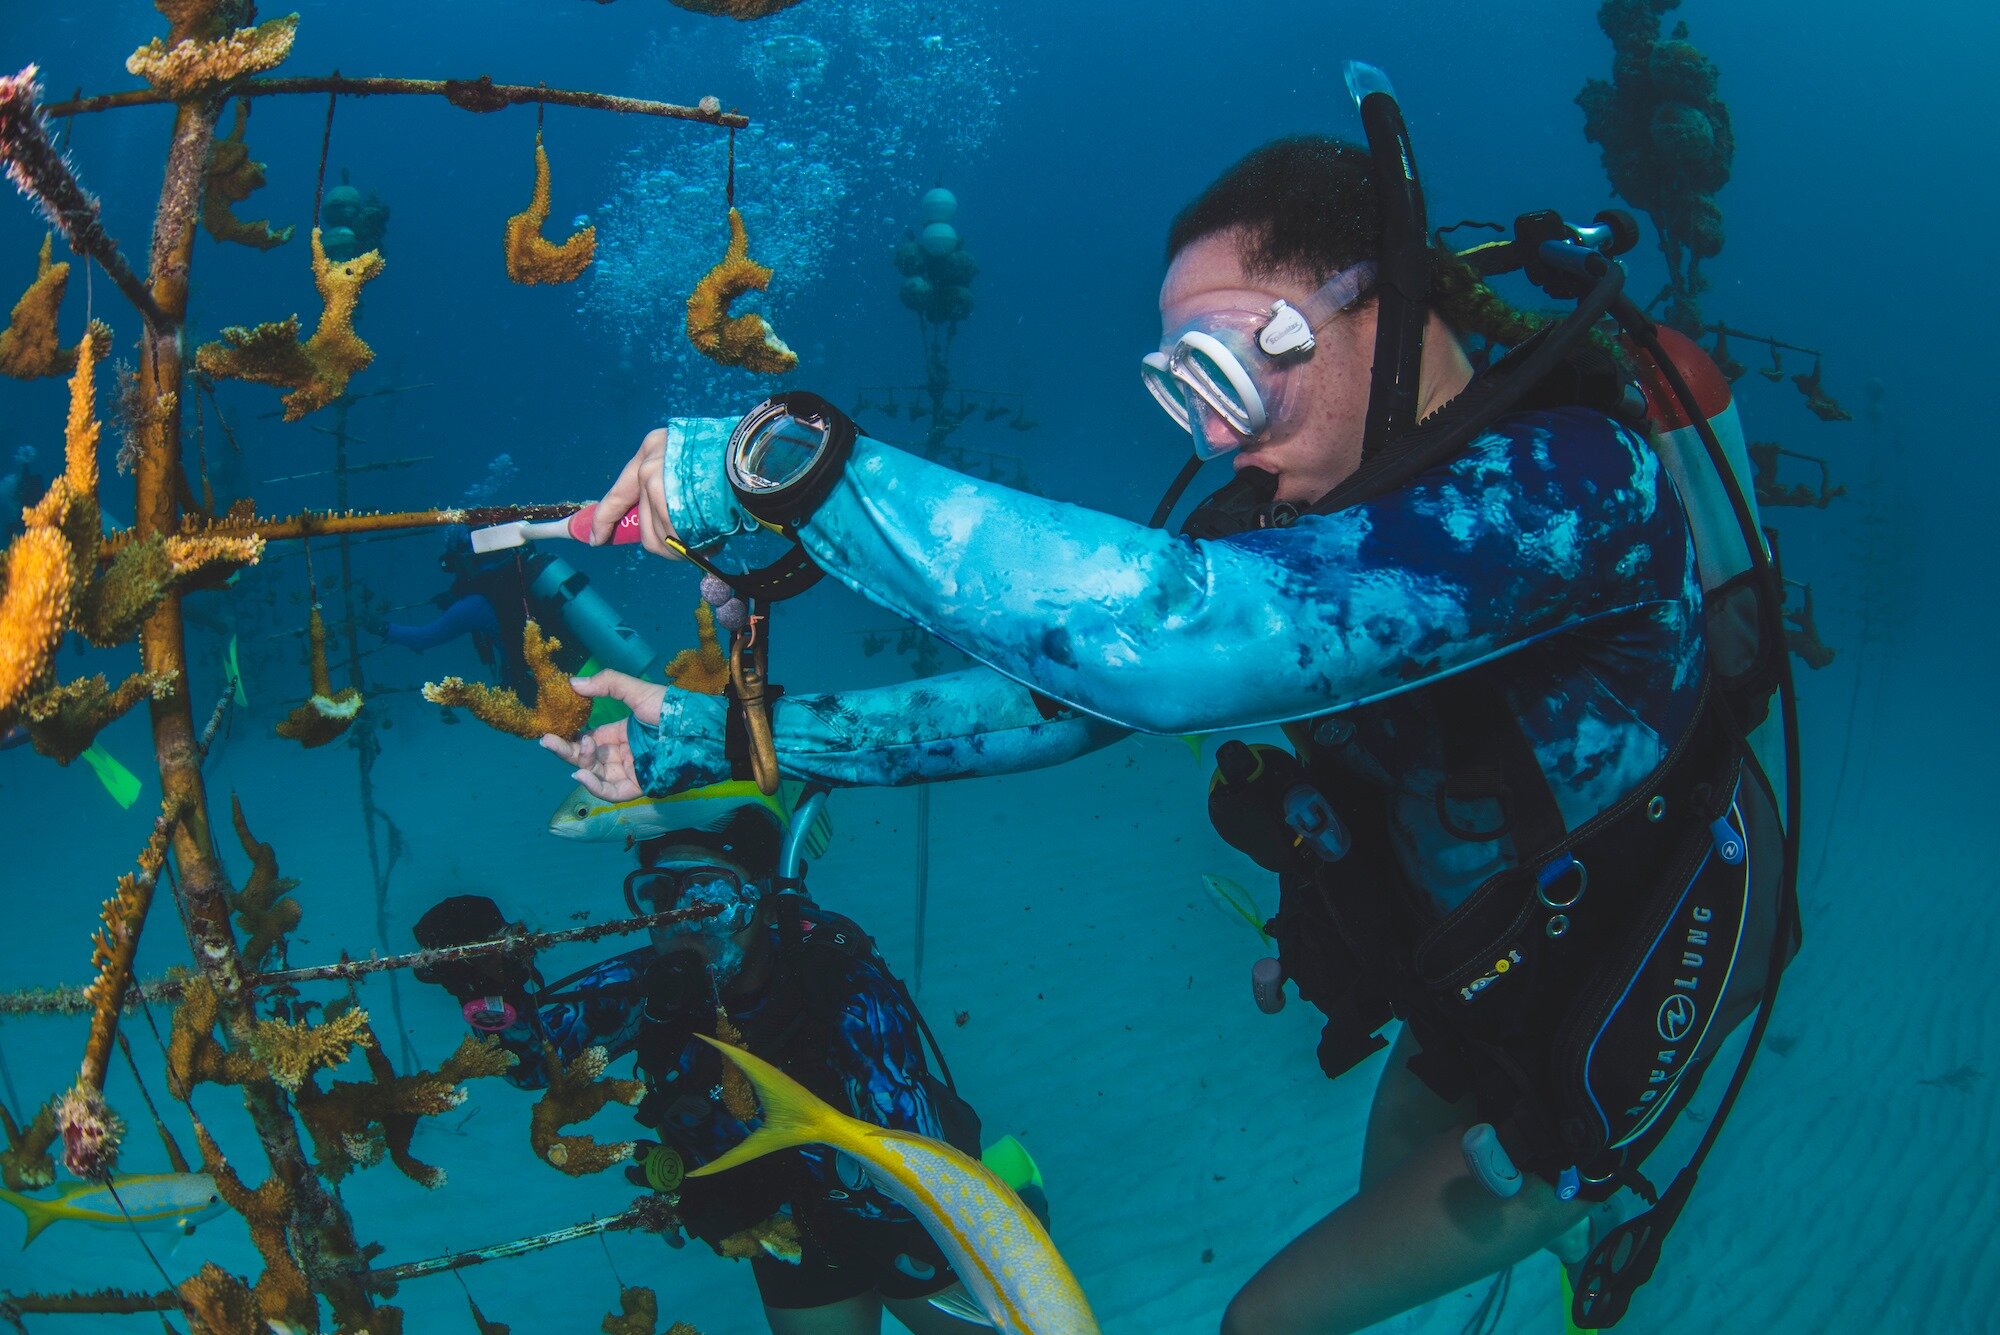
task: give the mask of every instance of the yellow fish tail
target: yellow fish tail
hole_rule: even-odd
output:
[[[854,1120],[841,1114],[774,1065],[745,1050],[696,1034],[736,1064],[753,1086],[762,1107],[764,1122],[743,1141],[722,1155],[687,1174],[693,1178],[718,1173],[775,1152],[805,1145],[820,1144],[852,1150],[862,1138],[849,1128]]]
[[[44,1202],[0,1187],[0,1200],[21,1210],[26,1220],[26,1233],[22,1245],[24,1249],[35,1240],[37,1236],[60,1217],[50,1206],[55,1202]]]

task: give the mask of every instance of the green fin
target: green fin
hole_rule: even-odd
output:
[[[121,807],[130,809],[141,790],[141,780],[114,757],[94,743],[82,753],[82,759],[88,763],[105,789]]]
[[[1180,739],[1190,750],[1194,759],[1198,762],[1202,759],[1204,738],[1202,734],[1180,734]]]
[[[233,691],[235,704],[239,707],[247,706],[248,702],[243,686],[238,660],[238,640],[236,635],[232,634],[229,639],[225,657],[225,670]]]
[[[1212,901],[1228,916],[1239,918],[1256,931],[1261,939],[1267,942],[1271,939],[1264,927],[1262,916],[1251,893],[1238,883],[1227,877],[1204,873],[1202,879]]]
[[[12,1205],[22,1212],[26,1221],[26,1233],[22,1244],[24,1249],[35,1240],[40,1233],[57,1220],[57,1216],[49,1207],[54,1202],[44,1202],[0,1187],[0,1200]]]
[[[1028,1186],[1045,1187],[1039,1168],[1025,1147],[1015,1136],[1009,1134],[984,1149],[980,1161],[1010,1188],[1018,1193]]]
[[[1558,1264],[1561,1287],[1562,1308],[1565,1330],[1565,1335],[1586,1335],[1575,1323],[1573,1317],[1573,1305],[1574,1291],[1568,1267]]]

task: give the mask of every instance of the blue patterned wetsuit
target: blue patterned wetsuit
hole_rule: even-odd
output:
[[[773,974],[763,992],[730,1000],[730,1016],[749,1048],[773,1061],[833,1106],[867,1122],[935,1137],[944,1134],[914,1019],[904,993],[851,921],[801,905],[801,945],[784,946],[781,926],[772,924]],[[778,1153],[714,1179],[691,1179],[680,1188],[688,1228],[712,1242],[764,1219],[782,1204],[805,1234],[806,1258],[801,1268],[759,1259],[759,1278],[771,1306],[814,1306],[873,1289],[904,1297],[937,1290],[953,1278],[908,1211],[870,1187],[843,1180],[831,1151],[817,1147]],[[650,945],[605,961],[565,982],[554,999],[538,1006],[541,1031],[565,1063],[588,1047],[601,1046],[614,1058],[636,1052],[650,1091],[639,1115],[692,1166],[708,1162],[744,1139],[752,1126],[729,1115],[721,1097],[721,1057],[691,1035],[714,1033],[714,1009],[705,980],[675,1008],[655,1002],[668,965]],[[505,1078],[521,1088],[537,1089],[548,1083],[542,1042],[524,1017],[500,1037],[520,1061]],[[874,1273],[907,1252],[922,1263],[902,1266],[907,1293],[897,1293],[897,1276]]]
[[[1563,410],[1523,414],[1500,423],[1450,463],[1383,498],[1283,528],[1200,542],[970,478],[863,438],[830,496],[799,532],[812,557],[843,582],[991,666],[900,685],[828,695],[787,694],[773,714],[779,760],[787,773],[842,784],[890,784],[1011,771],[1058,763],[1133,730],[1167,734],[1244,728],[1341,711],[1357,731],[1344,760],[1387,793],[1397,856],[1439,909],[1453,905],[1516,855],[1506,840],[1459,837],[1494,827],[1475,801],[1459,811],[1441,793],[1445,772],[1434,693],[1416,689],[1469,669],[1485,673],[1517,716],[1571,829],[1611,804],[1645,777],[1693,715],[1703,657],[1701,597],[1686,517],[1647,441],[1595,412]],[[671,424],[665,464],[669,511],[681,538],[701,548],[752,527],[722,476],[728,421],[689,418]],[[658,728],[631,728],[639,782],[656,794],[726,777],[721,700],[670,689]],[[1073,715],[1044,721],[1026,687],[1073,706]]]

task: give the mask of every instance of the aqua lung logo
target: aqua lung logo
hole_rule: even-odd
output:
[[[1657,1051],[1644,1089],[1625,1111],[1625,1117],[1649,1120],[1657,1102],[1672,1090],[1684,1068],[1684,1055],[1679,1045],[1696,1031],[1701,1011],[1699,1000],[1710,953],[1710,929],[1714,910],[1700,904],[1689,909],[1681,960],[1671,979],[1671,990],[1656,1011],[1656,1031],[1670,1046]],[[1629,1133],[1637,1135],[1643,1124]]]

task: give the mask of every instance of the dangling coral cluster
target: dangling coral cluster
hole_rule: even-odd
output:
[[[300,921],[302,911],[299,902],[288,895],[298,884],[297,880],[280,875],[273,846],[256,840],[248,826],[239,797],[231,794],[232,821],[244,853],[251,859],[252,869],[241,892],[225,892],[225,898],[245,939],[240,955],[246,968],[258,970]]]
[[[1661,14],[1679,6],[1680,0],[1605,0],[1598,10],[1598,23],[1615,45],[1612,81],[1590,80],[1576,99],[1585,114],[1585,137],[1601,146],[1604,167],[1614,190],[1636,208],[1649,212],[1661,234],[1674,292],[1666,321],[1694,337],[1702,325],[1696,299],[1703,286],[1698,263],[1719,253],[1723,244],[1722,214],[1714,196],[1730,178],[1735,144],[1728,110],[1717,94],[1719,75],[1713,62],[1689,41],[1684,22],[1665,40],[1660,39]]]
[[[667,679],[678,689],[713,695],[722,695],[729,679],[729,661],[718,641],[714,611],[708,602],[704,601],[696,606],[697,645],[676,653],[666,666]]]
[[[244,138],[249,110],[249,100],[238,99],[233,130],[228,137],[216,141],[205,178],[201,222],[213,238],[267,250],[288,242],[294,232],[292,224],[275,230],[267,220],[245,221],[236,217],[232,209],[266,184],[264,164],[251,160]]]
[[[461,1105],[465,1097],[463,1081],[503,1073],[516,1063],[516,1058],[491,1037],[468,1036],[437,1070],[398,1076],[371,1031],[362,1049],[371,1074],[368,1081],[333,1081],[324,1093],[311,1083],[299,1090],[298,1109],[316,1145],[319,1173],[335,1182],[357,1167],[377,1163],[385,1153],[402,1173],[426,1188],[436,1189],[446,1182],[445,1170],[416,1160],[410,1149],[420,1118],[440,1115]]]
[[[357,1045],[371,1045],[375,1042],[366,1011],[351,1006],[317,1024],[270,1019],[259,1020],[252,1026],[249,1038],[250,1053],[270,1078],[289,1093],[297,1094],[305,1080],[316,1071],[343,1065]]]
[[[55,1180],[55,1169],[50,1150],[58,1135],[52,1102],[42,1105],[24,1129],[18,1125],[4,1106],[0,1106],[0,1128],[4,1128],[8,1145],[6,1150],[0,1152],[0,1177],[9,1189],[19,1192],[33,1191],[52,1185]]]
[[[343,735],[358,714],[364,701],[357,688],[349,687],[336,692],[331,683],[326,644],[326,629],[319,604],[315,602],[310,610],[309,631],[309,653],[312,693],[309,699],[295,707],[276,726],[277,735],[299,742],[308,749],[324,745]]]
[[[604,1335],[655,1335],[658,1318],[658,1303],[655,1291],[644,1287],[626,1287],[621,1285],[619,1297],[620,1313],[606,1314],[599,1328]]]
[[[551,1049],[545,1053],[549,1085],[531,1114],[530,1141],[538,1156],[566,1174],[581,1176],[602,1171],[631,1157],[633,1142],[601,1143],[587,1136],[564,1134],[561,1129],[596,1115],[609,1102],[636,1105],[646,1092],[643,1080],[602,1079],[609,1057],[604,1047],[590,1047],[565,1066]]]
[[[595,253],[595,227],[586,225],[559,244],[548,241],[541,233],[551,210],[551,180],[548,158],[538,129],[535,146],[536,175],[532,198],[526,209],[508,219],[505,230],[505,260],[508,277],[519,285],[563,284],[576,280],[593,260]]]
[[[731,208],[728,215],[731,240],[724,258],[699,281],[688,300],[686,326],[689,339],[697,349],[717,362],[767,374],[784,374],[796,368],[798,359],[762,316],[750,312],[732,317],[728,309],[735,300],[753,290],[765,290],[772,276],[772,270],[748,258],[747,233],[739,210]]]
[[[66,432],[66,468],[39,502],[22,513],[25,529],[0,560],[0,731],[24,721],[38,749],[65,763],[86,749],[97,731],[144,696],[171,688],[171,680],[141,674],[112,691],[100,678],[59,687],[54,678],[54,652],[66,628],[103,647],[129,640],[165,595],[213,583],[261,555],[263,539],[253,536],[154,536],[126,541],[101,573],[102,521],[97,495],[99,423],[95,415],[94,368],[109,332],[94,325],[78,344]]]
[[[157,37],[135,51],[125,62],[128,72],[145,79],[156,91],[180,100],[274,68],[287,57],[295,38],[299,17],[296,13],[214,38],[188,37],[171,45]]]
[[[36,277],[13,308],[7,328],[0,331],[0,372],[21,379],[35,379],[74,370],[77,347],[61,348],[57,330],[57,318],[70,267],[67,261],[52,261],[53,232],[44,236],[38,257]]]
[[[222,1201],[244,1218],[255,1246],[266,1262],[266,1269],[252,1290],[258,1314],[273,1328],[285,1329],[281,1322],[303,1330],[318,1330],[319,1306],[289,1244],[288,1231],[295,1196],[291,1187],[276,1171],[255,1190],[248,1188],[227,1160],[198,1116],[193,1122],[204,1171],[210,1176]],[[225,1274],[211,1280],[207,1295],[230,1313],[241,1309],[240,1282]],[[258,1325],[218,1327],[217,1331],[257,1331]]]
[[[382,273],[385,264],[379,252],[371,250],[344,262],[330,261],[325,252],[320,228],[311,233],[312,264],[315,283],[323,302],[322,316],[311,338],[300,343],[298,315],[250,328],[226,327],[221,341],[200,346],[195,361],[201,373],[218,378],[238,379],[285,388],[283,420],[295,421],[341,396],[351,376],[371,364],[375,353],[354,331],[353,322],[361,287]]]
[[[455,675],[422,687],[424,699],[443,706],[462,706],[491,727],[534,741],[547,733],[573,738],[588,722],[592,701],[572,689],[569,675],[554,662],[553,655],[561,646],[561,640],[545,638],[537,622],[528,620],[523,634],[523,656],[537,686],[534,706],[525,705],[513,690],[466,682]]]

